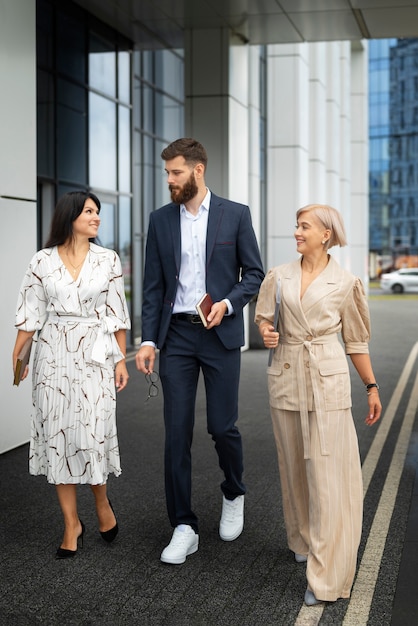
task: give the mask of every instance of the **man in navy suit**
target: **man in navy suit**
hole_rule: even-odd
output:
[[[191,506],[191,450],[195,412],[195,399],[200,369],[204,377],[207,400],[207,428],[214,442],[224,477],[221,487],[223,493],[222,512],[219,530],[222,540],[233,541],[243,530],[245,485],[242,480],[243,466],[241,436],[236,425],[238,417],[238,394],[240,370],[240,349],[244,342],[243,308],[258,291],[264,275],[258,247],[248,207],[216,196],[204,185],[207,155],[203,146],[194,139],[182,138],[171,143],[162,153],[172,202],[151,213],[147,241],[143,293],[142,326],[142,344],[136,356],[136,367],[144,373],[151,373],[154,367],[156,346],[160,349],[160,375],[164,393],[165,447],[165,483],[168,514],[174,531],[171,541],[161,554],[161,561],[178,565],[198,549],[198,520]],[[202,324],[195,305],[205,293],[209,293],[213,301],[206,327]]]

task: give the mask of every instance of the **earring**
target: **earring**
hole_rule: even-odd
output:
[[[321,244],[322,243],[323,246],[326,242],[326,240],[322,240]]]

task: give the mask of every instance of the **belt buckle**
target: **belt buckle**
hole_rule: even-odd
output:
[[[190,316],[190,320],[192,324],[200,324],[202,323],[199,315],[191,314]]]

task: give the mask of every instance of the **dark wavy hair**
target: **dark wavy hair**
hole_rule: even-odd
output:
[[[87,199],[92,199],[100,211],[101,205],[99,200],[96,195],[91,192],[81,191],[73,191],[65,194],[58,200],[53,216],[49,234],[44,247],[47,248],[63,244],[73,238],[73,223],[83,211],[84,205]],[[88,240],[96,244],[97,238],[92,238]]]
[[[161,153],[161,158],[165,161],[171,160],[179,156],[183,156],[187,164],[194,166],[199,163],[202,163],[206,170],[208,158],[206,151],[202,144],[193,138],[180,138],[168,145]]]

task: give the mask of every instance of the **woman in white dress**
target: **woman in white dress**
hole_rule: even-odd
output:
[[[25,341],[38,331],[33,364],[33,411],[31,427],[29,470],[32,475],[45,475],[50,483],[55,484],[59,502],[64,518],[64,537],[55,557],[66,558],[74,556],[83,540],[85,528],[78,515],[76,484],[89,484],[94,495],[100,533],[105,541],[112,542],[118,531],[117,520],[107,496],[107,478],[111,472],[117,476],[121,473],[116,424],[116,392],[126,388],[128,380],[126,364],[126,331],[130,326],[120,259],[114,251],[101,247],[95,243],[100,223],[100,201],[93,193],[77,191],[65,194],[57,203],[48,240],[44,248],[34,255],[23,280],[18,301],[16,317],[17,336],[13,353],[13,367],[15,371],[17,356]],[[28,375],[27,367],[22,378]]]
[[[275,350],[268,372],[269,402],[278,455],[284,514],[289,548],[293,551],[297,562],[306,562],[307,587],[304,600],[307,605],[349,597],[355,573],[358,548],[361,534],[363,494],[361,468],[357,437],[351,411],[350,375],[346,354],[350,355],[353,364],[365,386],[366,424],[373,425],[380,417],[382,408],[369,354],[370,323],[367,299],[360,279],[343,269],[328,253],[329,247],[346,244],[345,230],[341,216],[334,208],[323,205],[309,205],[298,210],[295,237],[300,259],[271,269],[267,274],[259,291],[255,319],[267,348]],[[277,328],[274,324],[278,291],[281,296]]]

